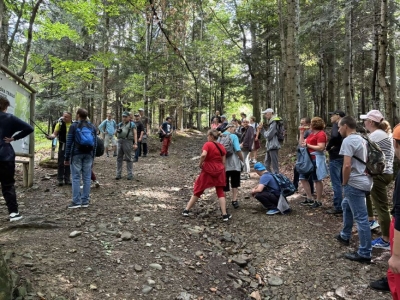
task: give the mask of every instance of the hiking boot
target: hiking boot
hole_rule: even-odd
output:
[[[239,208],[239,202],[237,201],[232,201],[232,205],[235,209]]]
[[[314,201],[314,203],[309,205],[311,206],[309,207],[314,208],[318,208],[323,205],[322,204],[320,201]]]
[[[133,159],[132,163],[133,161],[134,163],[139,161],[137,160],[139,159]]]
[[[274,215],[279,213],[281,212],[277,209],[273,209],[269,210],[265,213],[268,215]]]
[[[340,234],[334,237],[342,244],[346,246],[349,246],[350,245],[350,241],[343,238],[342,238]]]
[[[72,185],[72,184],[70,180],[66,180],[64,181],[65,185]]]
[[[21,219],[23,218],[22,215],[18,214],[20,213],[18,212],[14,213],[11,213],[9,216],[10,223],[11,222],[16,221]]]
[[[370,229],[371,230],[375,229],[381,226],[379,224],[376,220],[371,220],[373,221],[369,221]]]
[[[343,214],[343,211],[342,210],[338,210],[334,208],[330,209],[326,211],[327,214],[331,214],[336,215]]]
[[[222,217],[223,221],[229,221],[227,220],[231,219],[232,215],[231,215],[227,213],[228,214],[223,215]]]
[[[69,204],[67,208],[70,209],[80,208],[81,206],[81,204],[76,204],[72,202],[73,203]]]
[[[307,206],[314,204],[313,203],[315,202],[311,199],[305,198],[307,199],[299,203],[302,205]]]
[[[122,178],[121,175],[117,175],[115,178],[115,180],[120,180]]]
[[[373,289],[381,291],[390,292],[390,290],[387,277],[384,277],[380,279],[372,282],[370,282],[369,286]]]
[[[56,185],[60,186],[63,186],[64,184],[63,180],[58,180],[58,184]]]
[[[380,237],[372,241],[372,247],[374,248],[378,248],[388,250],[390,250],[390,242],[386,242],[381,238],[383,237]]]
[[[188,217],[189,215],[189,210],[187,210],[185,209],[182,213],[182,214],[184,217]]]
[[[127,178],[127,180],[133,180],[133,175],[128,175]]]
[[[360,256],[357,252],[349,252],[351,253],[347,253],[344,255],[346,259],[347,259],[358,262],[363,263],[370,264],[371,262],[371,258],[368,258]]]

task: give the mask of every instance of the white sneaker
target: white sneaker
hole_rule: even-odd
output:
[[[12,213],[8,216],[10,216],[10,222],[16,221],[22,219],[22,217],[18,212],[16,213]]]
[[[100,183],[96,180],[94,181],[92,181],[92,182],[96,188],[99,188],[100,187]]]

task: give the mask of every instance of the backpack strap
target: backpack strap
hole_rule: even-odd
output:
[[[213,142],[219,151],[221,156],[223,156],[223,154],[221,150],[217,144],[218,143]]]

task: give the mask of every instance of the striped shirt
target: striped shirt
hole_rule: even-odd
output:
[[[385,163],[386,165],[383,173],[386,174],[393,174],[393,170],[394,150],[393,143],[391,137],[384,131],[380,129],[377,129],[369,135],[369,138],[373,141],[380,147],[383,152],[385,156]]]

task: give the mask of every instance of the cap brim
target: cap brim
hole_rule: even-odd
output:
[[[360,115],[360,119],[367,119],[368,118],[367,115]]]
[[[328,112],[329,115],[331,115],[335,114],[335,112]]]

